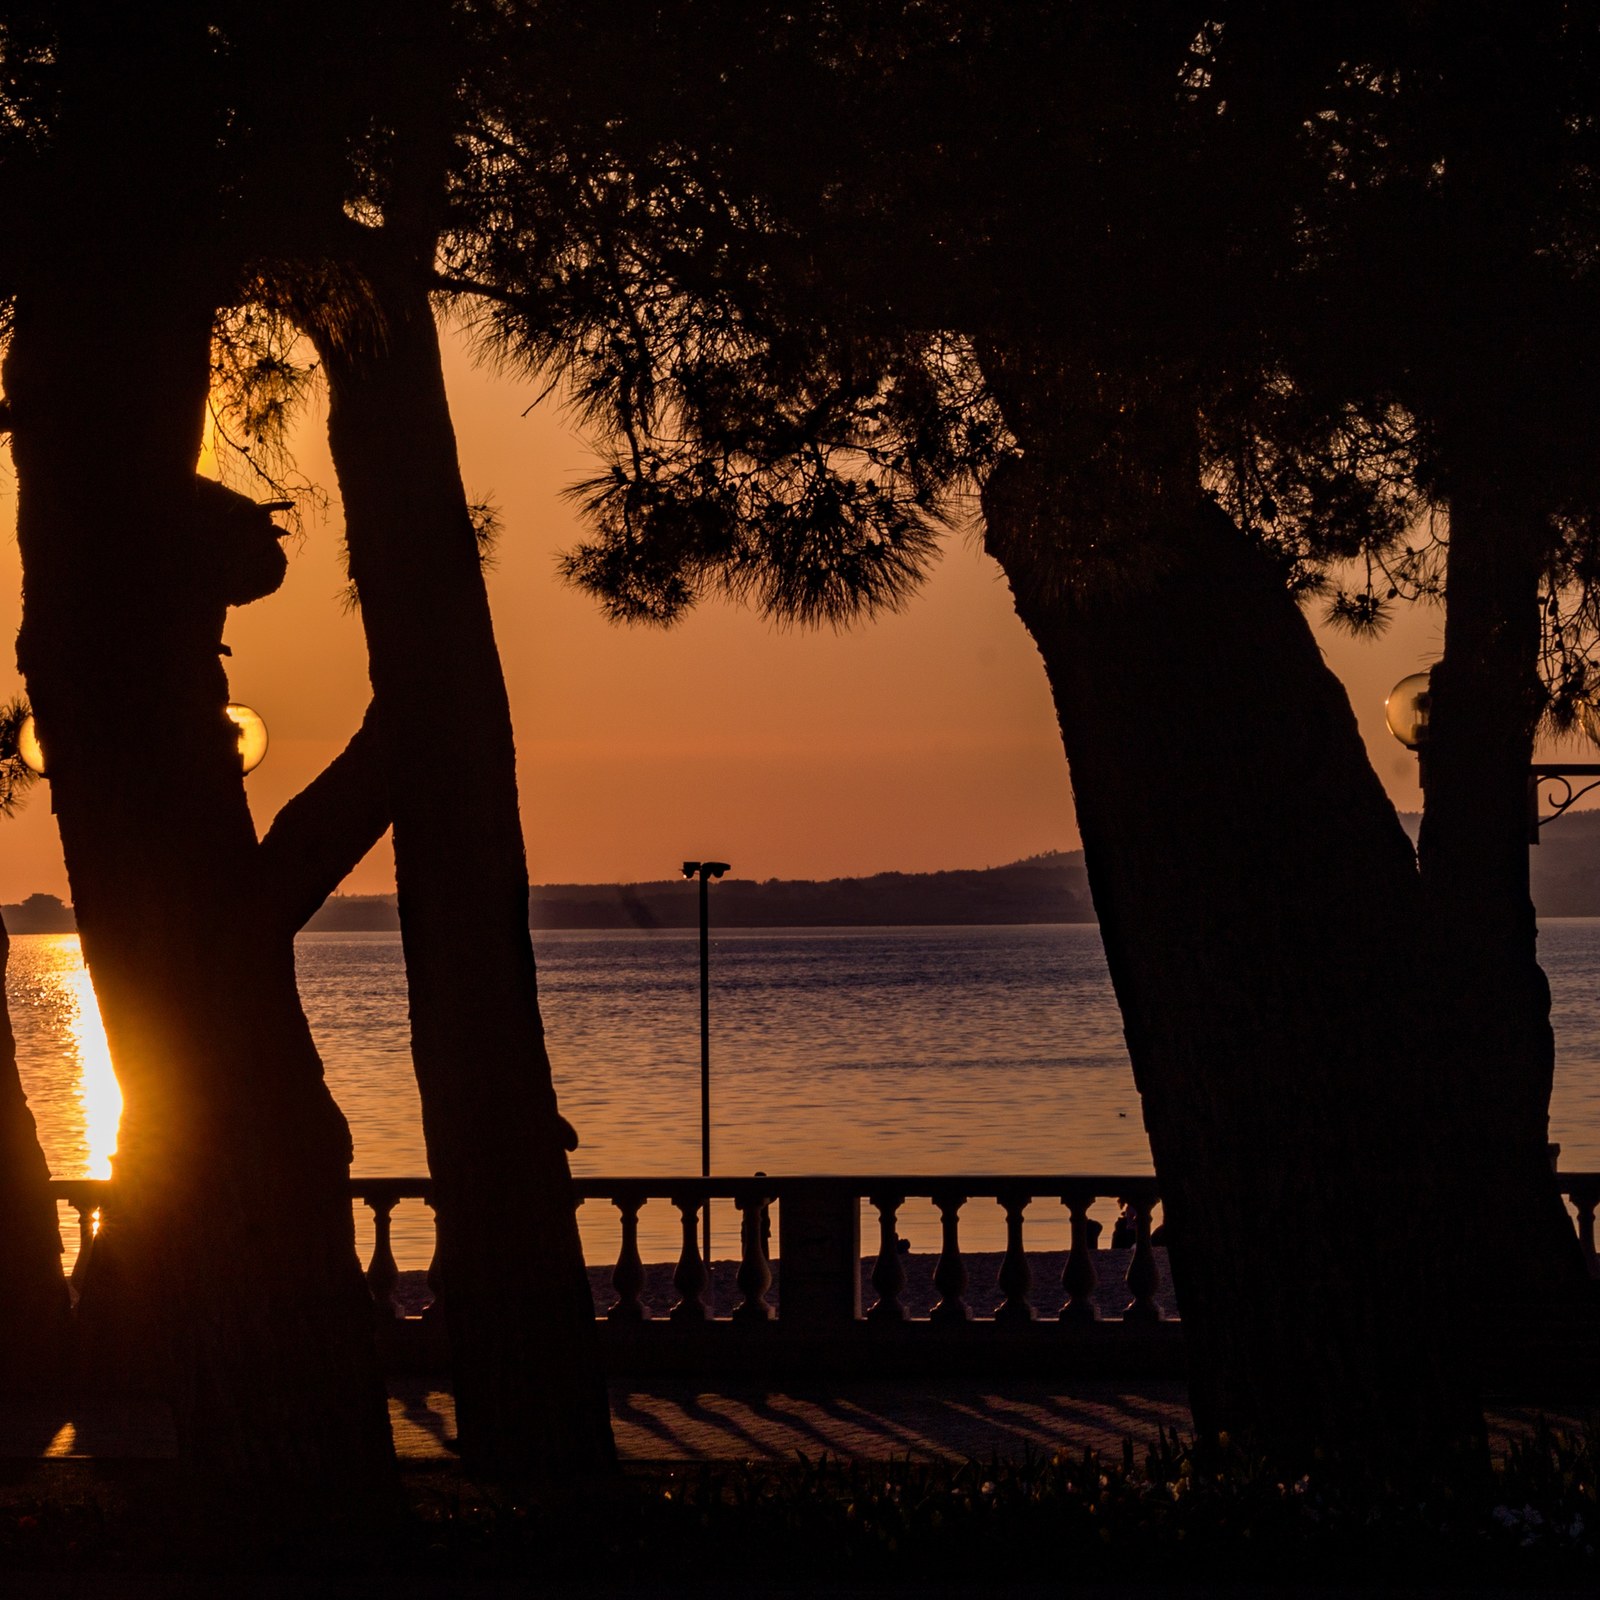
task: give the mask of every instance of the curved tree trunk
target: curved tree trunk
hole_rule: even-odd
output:
[[[1444,656],[1433,669],[1419,857],[1426,910],[1427,965],[1439,1003],[1441,1059],[1440,1134],[1449,1141],[1462,1226],[1462,1271],[1477,1271],[1492,1288],[1481,1313],[1487,1356],[1510,1352],[1528,1364],[1530,1334],[1544,1364],[1561,1355],[1565,1369],[1600,1355],[1600,1303],[1549,1167],[1546,1142],[1555,1057],[1548,984],[1537,960],[1537,924],[1529,890],[1527,776],[1545,695],[1537,673],[1541,626],[1539,594],[1547,556],[1541,521],[1479,482],[1452,500]]]
[[[41,733],[83,943],[125,1098],[114,1189],[79,1311],[88,1376],[170,1399],[189,1486],[231,1525],[255,1519],[282,1529],[387,1504],[394,1488],[392,1446],[348,1197],[349,1131],[328,1094],[296,990],[291,942],[262,910],[268,898],[240,776],[217,634],[223,607],[206,582],[194,472],[209,371],[212,298],[175,257],[142,270],[88,240],[70,244],[20,299],[4,378],[12,416],[26,604],[18,652]],[[137,398],[85,443],[83,408],[113,380],[131,374]]]
[[[15,1041],[4,986],[10,939],[0,919],[0,1394],[54,1390],[64,1377],[70,1337],[68,1288],[62,1272],[57,1208],[48,1186],[49,1172],[17,1070]]]
[[[1047,456],[1027,435],[1060,417],[1052,389],[1015,405],[1019,379],[1003,372],[1000,390],[1031,454],[996,474],[984,492],[989,542],[1046,665],[1068,760],[1087,866],[1161,1187],[1175,1286],[1184,1319],[1193,1409],[1200,1429],[1252,1435],[1281,1458],[1303,1459],[1314,1446],[1355,1454],[1381,1446],[1424,1459],[1481,1428],[1468,1379],[1445,1339],[1458,1311],[1433,1263],[1448,1218],[1431,1204],[1426,1056],[1411,990],[1420,908],[1411,848],[1368,762],[1349,706],[1277,572],[1193,486],[1192,465],[1179,457],[1164,477],[1081,490],[1087,457]],[[1120,521],[1106,545],[1083,515],[1089,502]]]
[[[329,434],[344,508],[351,571],[360,599],[393,813],[398,901],[407,966],[413,1045],[439,1227],[445,1315],[452,1343],[461,1447],[470,1468],[498,1475],[561,1476],[610,1468],[615,1458],[569,1171],[538,1004],[512,727],[477,545],[459,471],[432,310],[421,284],[376,280],[373,289],[379,330],[371,340],[319,339],[330,386]]]

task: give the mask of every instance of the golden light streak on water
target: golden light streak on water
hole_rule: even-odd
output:
[[[62,974],[75,996],[76,1006],[70,1023],[82,1066],[77,1092],[83,1109],[85,1143],[92,1177],[110,1177],[111,1159],[116,1151],[123,1097],[112,1067],[109,1047],[88,969],[81,967],[76,971]]]
[[[76,935],[53,935],[52,968],[45,977],[46,984],[55,988],[60,1018],[67,1031],[69,1046],[77,1058],[75,1093],[81,1118],[85,1176],[102,1179],[111,1175],[111,1159],[115,1153],[123,1100],[112,1066],[109,1046],[89,973],[82,960]]]

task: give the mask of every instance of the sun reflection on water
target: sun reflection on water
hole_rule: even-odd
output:
[[[116,1151],[123,1097],[112,1067],[109,1046],[88,970],[80,964],[77,970],[62,973],[63,986],[75,1001],[69,1022],[81,1065],[78,1090],[84,1125],[84,1139],[91,1177],[110,1177],[111,1159]]]
[[[61,1177],[109,1178],[124,1100],[113,1071],[109,1047],[92,984],[76,934],[20,936],[12,940],[8,992],[18,1043],[18,1066],[52,1173]]]

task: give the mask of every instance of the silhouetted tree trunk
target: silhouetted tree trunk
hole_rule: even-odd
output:
[[[349,1130],[327,1091],[296,990],[292,946],[272,917],[239,768],[217,631],[224,610],[204,572],[194,469],[209,374],[212,285],[187,271],[188,238],[177,229],[149,263],[112,255],[92,193],[76,197],[86,229],[65,231],[19,301],[6,370],[26,593],[19,654],[40,730],[84,947],[125,1098],[114,1189],[79,1311],[89,1375],[170,1399],[188,1483],[222,1518],[292,1526],[387,1504],[394,1487],[392,1445],[348,1199]],[[129,386],[114,422],[85,440],[85,409],[119,382]]]
[[[47,1390],[56,1386],[64,1375],[69,1347],[69,1296],[60,1261],[61,1246],[56,1205],[48,1187],[49,1171],[17,1069],[15,1041],[4,986],[10,939],[0,919],[0,1393]]]
[[[1548,1338],[1568,1356],[1600,1354],[1600,1306],[1547,1160],[1548,1113],[1555,1066],[1549,987],[1537,958],[1537,925],[1529,888],[1527,776],[1545,696],[1538,674],[1541,584],[1548,554],[1543,519],[1492,480],[1491,454],[1452,500],[1444,658],[1433,669],[1419,856],[1427,917],[1425,968],[1438,1007],[1441,1085],[1439,1132],[1448,1145],[1459,1211],[1462,1272],[1478,1271],[1494,1283],[1478,1314],[1488,1355]]]
[[[1198,493],[1181,421],[1117,414],[1112,426],[1127,433],[1101,455],[1047,448],[1064,415],[1059,385],[1034,383],[990,359],[1010,422],[1030,453],[997,472],[984,492],[989,548],[1005,568],[1019,614],[1042,653],[1068,758],[1087,865],[1161,1187],[1198,1425],[1254,1436],[1280,1455],[1384,1446],[1419,1455],[1472,1436],[1482,1423],[1448,1337],[1456,1306],[1433,1255],[1450,1220],[1435,1207],[1429,1176],[1428,1061],[1412,988],[1421,907],[1411,848],[1368,762],[1349,706],[1276,568]],[[1135,476],[1150,441],[1162,441],[1147,479]]]
[[[1553,188],[1580,54],[1572,34],[1513,13],[1485,15],[1459,38],[1469,41],[1453,56],[1430,43],[1436,77],[1413,113],[1441,157],[1421,232],[1419,278],[1434,301],[1404,334],[1403,393],[1423,424],[1450,516],[1443,659],[1433,668],[1419,860],[1426,910],[1427,971],[1439,1005],[1441,1134],[1451,1151],[1464,1271],[1475,1273],[1485,1289],[1479,1321],[1488,1353],[1517,1350],[1524,1371],[1536,1371],[1554,1355],[1578,1356],[1588,1373],[1600,1357],[1600,1304],[1548,1165],[1547,1141],[1555,1046],[1529,882],[1527,777],[1547,693],[1540,679],[1541,592],[1557,546],[1550,508],[1588,497],[1582,408],[1569,386],[1589,387],[1580,337],[1587,306],[1546,245],[1552,234],[1585,225]],[[1541,1361],[1529,1360],[1528,1334],[1551,1339]]]
[[[609,1468],[615,1453],[565,1149],[538,1004],[511,721],[474,531],[461,481],[432,310],[419,272],[414,281],[372,276],[375,335],[319,338],[330,389],[329,433],[344,508],[351,573],[359,593],[387,771],[415,1059],[440,1236],[445,1315],[452,1343],[460,1440],[469,1467],[498,1475],[559,1475]]]

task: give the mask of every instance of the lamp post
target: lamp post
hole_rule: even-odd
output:
[[[710,1053],[709,1030],[709,879],[720,879],[729,869],[729,863],[712,861],[683,861],[682,874],[685,879],[698,878],[701,1069],[701,1173],[703,1178],[710,1178]],[[702,1254],[709,1273],[711,1260],[710,1199],[707,1194],[702,1213]]]
[[[1577,800],[1600,786],[1600,763],[1555,762],[1530,764],[1527,773],[1527,804],[1528,844],[1539,845],[1541,826],[1566,812]],[[1385,702],[1386,724],[1395,738],[1418,755],[1421,786],[1427,790],[1427,750],[1431,703],[1431,671],[1409,675],[1394,686]],[[1539,816],[1541,788],[1548,783],[1561,785],[1560,797],[1552,790],[1548,798],[1554,808],[1548,817]],[[1572,779],[1589,780],[1575,786]]]

